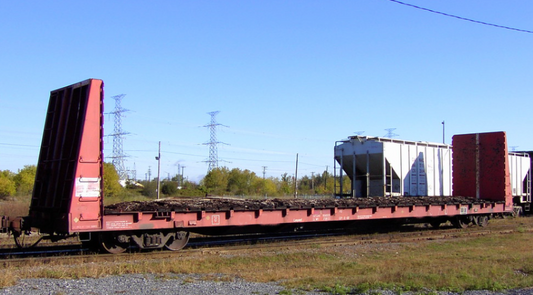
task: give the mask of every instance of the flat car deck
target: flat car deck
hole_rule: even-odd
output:
[[[487,215],[501,213],[509,209],[503,201],[492,201],[460,197],[376,197],[374,198],[339,199],[272,199],[260,200],[219,198],[203,199],[174,199],[140,202],[126,202],[105,206],[102,227],[103,231],[175,229],[203,233],[222,233],[216,228],[239,228],[244,231],[246,227],[286,225],[309,225],[328,224],[332,222],[351,223],[363,220],[407,219],[411,220],[429,218],[438,218],[443,221],[461,215]]]
[[[221,198],[201,198],[169,199],[153,201],[138,201],[118,203],[106,206],[104,210],[104,214],[117,214],[129,212],[186,212],[239,210],[237,211],[258,210],[306,209],[357,208],[394,207],[455,205],[484,204],[503,204],[503,201],[498,202],[465,197],[369,197],[367,198],[339,199],[266,199],[259,200],[251,199]]]

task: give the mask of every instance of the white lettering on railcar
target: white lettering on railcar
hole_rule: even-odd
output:
[[[357,219],[370,219],[372,216],[373,215],[357,215]]]
[[[129,221],[106,221],[106,228],[109,229],[125,229],[130,228],[133,223]]]
[[[220,215],[212,215],[212,225],[220,225]]]
[[[75,191],[75,197],[99,197],[100,195],[100,178],[90,178],[78,177],[80,178],[76,178]]]

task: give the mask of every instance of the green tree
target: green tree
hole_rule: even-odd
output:
[[[16,186],[14,181],[13,178],[14,177],[10,171],[6,170],[4,171],[0,171],[0,198],[4,198],[12,196],[16,193]]]
[[[35,179],[37,168],[35,165],[26,165],[23,169],[19,170],[19,172],[15,175],[13,179],[16,187],[16,191],[18,195],[31,195],[33,190]]]
[[[258,178],[255,173],[248,170],[242,170],[235,168],[230,171],[228,178],[228,183],[227,190],[230,194],[237,195],[249,195],[253,193],[252,183]]]
[[[278,192],[276,184],[276,179],[274,178],[264,179],[257,177],[253,180],[252,185],[254,194],[260,196],[276,196],[280,195]]]
[[[207,194],[223,195],[226,191],[228,186],[229,170],[227,167],[217,168],[213,169],[204,177],[203,181],[203,185],[207,190]]]
[[[113,164],[109,163],[103,163],[103,167],[104,195],[111,198],[120,196],[124,189],[119,182],[120,178]]]
[[[334,186],[334,180],[333,175],[329,173],[325,170],[320,176],[320,174],[315,176],[314,181],[314,185],[316,193],[320,195],[329,195],[333,194]]]
[[[157,182],[154,180],[150,181],[143,181],[139,182],[143,185],[142,189],[141,194],[149,198],[154,198],[154,200],[157,196]]]
[[[306,195],[311,195],[315,194],[315,191],[313,189],[313,179],[306,175],[303,176],[303,177],[299,179],[298,184],[298,186],[299,194]]]
[[[161,193],[162,193],[168,196],[172,196],[177,194],[178,190],[177,186],[178,186],[177,182],[173,181],[165,181],[161,183]]]
[[[201,187],[197,184],[193,182],[187,181],[189,180],[184,180],[181,189],[179,189],[175,195],[175,196],[184,197],[202,197],[206,195],[206,192],[201,190]]]
[[[290,195],[293,190],[292,186],[293,184],[293,177],[289,175],[286,173],[284,173],[281,177],[281,179],[278,185],[278,189],[281,195]]]
[[[264,181],[264,185],[263,189],[264,189],[263,193],[268,196],[278,196],[280,195],[278,191],[277,190],[276,184],[274,180],[275,179],[269,178],[271,179],[267,179]]]

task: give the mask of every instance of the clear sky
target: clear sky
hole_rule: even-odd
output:
[[[395,138],[418,141],[443,142],[442,120],[446,123],[446,142],[450,143],[453,134],[506,130],[509,145],[518,150],[533,150],[533,138],[531,134],[533,102],[533,35],[465,21],[413,8],[386,0],[314,1],[176,1],[0,1],[1,20],[0,73],[0,170],[16,171],[37,161],[50,91],[89,78],[104,79],[106,113],[114,110],[114,95],[123,94],[122,107],[130,110],[122,120],[123,130],[130,133],[123,140],[127,168],[137,170],[137,178],[144,179],[150,166],[152,178],[156,176],[158,141],[162,142],[162,177],[177,174],[177,164],[185,166],[185,176],[197,182],[207,171],[209,128],[202,127],[210,123],[208,112],[218,111],[218,123],[217,140],[228,145],[218,145],[219,166],[252,170],[260,176],[265,165],[267,177],[294,174],[296,154],[300,154],[298,176],[332,170],[334,143],[358,132],[371,136],[385,136],[388,128],[394,128]],[[467,18],[533,31],[533,0],[431,0],[403,0],[408,3]],[[113,116],[105,115],[105,134],[113,133]],[[112,156],[112,138],[105,138],[105,157]]]

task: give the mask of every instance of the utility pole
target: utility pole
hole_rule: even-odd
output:
[[[132,173],[132,179],[135,181],[137,181],[137,177],[136,177],[137,175],[136,164],[134,161],[134,167]]]
[[[328,166],[326,166],[326,168],[324,180],[324,191],[327,191],[327,184],[328,170]]]
[[[183,187],[184,183],[184,170],[186,166],[181,166],[181,184]]]
[[[445,145],[445,122],[443,119],[442,123],[443,133],[443,142]]]
[[[161,154],[161,141],[159,141],[159,145],[158,156],[157,155],[156,159],[158,162],[158,169],[157,186],[157,199],[160,199],[160,172]]]
[[[296,167],[295,171],[294,186],[295,193],[294,194],[294,198],[297,198],[298,196],[298,187],[297,183],[298,177],[298,152],[296,155]]]
[[[263,170],[263,180],[265,180],[265,178],[266,170],[267,166],[262,166]]]
[[[311,181],[311,186],[313,193],[314,191],[314,172],[311,172],[312,176]]]

